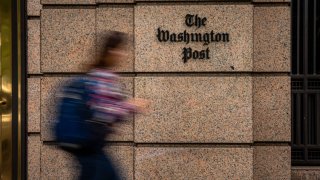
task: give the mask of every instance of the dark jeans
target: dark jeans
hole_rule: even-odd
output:
[[[101,151],[91,152],[90,153],[86,152],[82,152],[74,153],[81,166],[81,173],[79,179],[82,180],[120,180],[120,178],[110,159],[104,154],[102,150]]]

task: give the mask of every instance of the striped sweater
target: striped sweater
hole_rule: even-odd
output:
[[[118,79],[118,75],[108,70],[102,69],[92,69],[88,74],[87,88],[89,91],[89,105],[93,112],[93,119],[91,120],[102,122],[100,123],[105,123],[109,124],[113,123],[117,121],[121,121],[127,116],[135,111],[135,106],[132,105],[126,102],[126,97],[122,91],[119,84]]]

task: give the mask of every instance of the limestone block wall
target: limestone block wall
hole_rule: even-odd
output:
[[[320,171],[319,167],[312,167],[308,166],[310,167],[296,167],[292,169],[292,180],[299,180],[304,179],[308,180],[315,179],[319,179],[320,177]]]
[[[128,118],[127,122],[119,127],[120,135],[114,135],[105,140],[109,142],[106,151],[114,159],[124,179],[290,179],[291,173],[290,143],[291,139],[290,111],[290,26],[290,0],[218,1],[208,1],[190,0],[184,1],[152,0],[28,0],[28,179],[76,179],[77,165],[72,157],[56,147],[51,130],[55,120],[55,106],[57,102],[55,95],[63,83],[74,76],[81,76],[99,51],[102,34],[110,29],[129,33],[130,42],[127,48],[129,56],[115,71],[120,72],[123,89],[131,96],[148,99],[152,102],[149,113],[136,115]],[[181,49],[188,45],[197,50],[206,46],[198,43],[190,45],[179,43],[159,42],[156,36],[158,27],[175,32],[182,32],[186,29],[191,32],[204,33],[213,29],[230,34],[230,41],[226,43],[214,43],[207,45],[211,52],[209,60],[189,60],[184,64],[181,58]],[[209,20],[205,28],[184,27],[184,16],[190,12],[204,16]]]

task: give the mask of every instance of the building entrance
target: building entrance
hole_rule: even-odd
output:
[[[25,54],[24,47],[24,31],[21,29],[25,29],[23,21],[24,19],[24,5],[22,1],[0,0],[0,170],[1,180],[14,179],[24,179],[25,175],[25,151],[24,130],[25,126],[24,121],[25,117],[24,113],[25,107],[24,93],[25,85],[24,77],[25,71],[24,58]]]

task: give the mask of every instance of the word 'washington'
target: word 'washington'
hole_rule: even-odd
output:
[[[164,30],[159,27],[157,30],[157,35],[156,35],[159,42],[174,42],[172,43],[182,42],[186,44],[188,44],[191,42],[201,42],[205,46],[209,45],[210,43],[217,42],[229,42],[229,33],[223,32],[225,33],[217,33],[212,30],[211,32],[201,33],[190,33],[185,30],[182,32],[176,33],[172,33],[168,30]],[[184,47],[182,53],[183,57],[182,58],[184,63],[185,63],[190,59],[210,59],[210,55],[209,57],[210,51],[208,47],[204,50],[193,50],[192,48],[188,47]],[[193,27],[194,25],[197,29],[201,27],[205,27],[206,25],[207,17],[201,18],[197,15],[187,14],[185,17],[185,24],[189,27]]]
[[[213,42],[229,42],[229,34],[227,33],[215,33],[212,31],[209,33],[189,33],[185,30],[184,32],[178,33],[171,33],[167,30],[161,30],[161,28],[158,28],[157,39],[158,37],[159,42],[168,42],[166,41],[175,42],[185,42],[183,43],[189,44],[189,42],[203,42],[203,45],[208,45]]]

